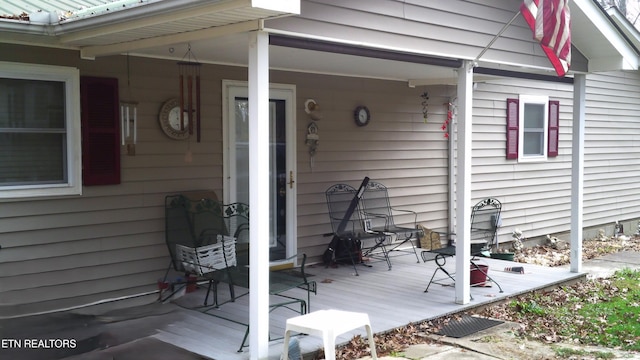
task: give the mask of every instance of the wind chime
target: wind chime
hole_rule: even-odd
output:
[[[200,73],[201,65],[192,53],[190,43],[187,52],[183,58],[182,61],[178,62],[179,72],[180,102],[180,130],[183,131],[188,127],[189,134],[193,136],[194,130],[194,122],[197,142],[201,142],[201,120]],[[185,113],[188,115],[185,120]]]
[[[137,108],[138,102],[129,100],[121,100],[120,103],[121,137],[121,143],[123,146],[127,145],[127,154],[131,156],[135,155],[135,147],[137,140]],[[131,94],[130,77],[130,59],[128,53],[126,58],[127,74],[127,90],[129,98],[130,99],[132,98]]]

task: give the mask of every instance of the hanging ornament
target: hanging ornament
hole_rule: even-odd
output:
[[[424,123],[427,123],[428,119],[428,101],[429,99],[428,92],[425,91],[421,96],[421,97],[423,100],[421,104],[422,106],[422,110]]]
[[[127,154],[131,156],[135,155],[135,146],[137,142],[137,108],[138,102],[132,100],[130,81],[130,58],[128,53],[126,57],[127,77],[127,86],[126,91],[128,98],[125,100],[120,100],[121,142],[123,146],[127,145]]]
[[[200,73],[201,65],[192,53],[190,43],[188,49],[182,61],[178,62],[179,72],[180,102],[180,130],[184,131],[186,126],[190,135],[194,134],[194,124],[195,122],[196,141],[201,142],[201,112],[200,83]],[[189,118],[185,119],[185,113]]]
[[[450,125],[453,121],[455,114],[456,110],[456,106],[453,102],[449,102],[444,104],[447,108],[447,115],[441,127],[441,128],[444,133],[444,137],[448,140],[450,136],[449,133],[449,129]]]

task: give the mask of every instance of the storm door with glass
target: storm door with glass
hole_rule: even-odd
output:
[[[269,169],[269,185],[270,211],[269,215],[270,231],[268,240],[270,247],[270,261],[277,262],[295,254],[295,189],[294,148],[292,138],[295,121],[291,120],[293,116],[293,88],[284,89],[271,89],[269,105]],[[226,180],[225,189],[225,202],[241,202],[249,204],[249,132],[247,87],[242,85],[225,83],[227,112],[227,140],[225,159]]]

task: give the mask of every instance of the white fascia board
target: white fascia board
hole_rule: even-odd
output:
[[[589,72],[593,72],[613,70],[638,70],[638,61],[634,64],[626,61],[628,59],[618,56],[605,56],[601,57],[593,58],[589,60]]]
[[[609,19],[600,10],[593,0],[574,0],[572,4],[578,8],[592,23],[595,29],[601,32],[603,36],[607,38],[612,47],[621,55],[622,61],[614,68],[599,68],[596,59],[589,58],[589,72],[598,71],[623,69],[630,70],[637,69],[639,62],[638,55],[634,49],[611,23]]]
[[[251,0],[251,6],[255,8],[264,9],[279,12],[283,12],[291,14],[300,14],[300,0]]]
[[[637,48],[635,49],[640,49],[640,33],[620,11],[617,7],[611,7],[606,10],[608,15],[612,18],[614,22],[618,25],[627,37],[630,42]]]

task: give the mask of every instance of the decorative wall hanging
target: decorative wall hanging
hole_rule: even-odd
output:
[[[450,134],[449,136],[450,128],[450,124],[452,124],[457,113],[457,107],[455,104],[456,99],[454,99],[454,100],[444,104],[446,106],[447,114],[446,118],[443,122],[443,123],[441,127],[442,131],[444,131],[444,137],[449,140]]]
[[[127,155],[135,155],[135,146],[137,142],[137,108],[138,102],[130,100],[120,100],[121,139],[121,143],[123,146],[127,145]],[[128,53],[126,57],[127,77],[127,94],[129,99],[131,99],[130,72],[130,59]]]
[[[192,53],[190,43],[188,49],[183,58],[178,64],[179,70],[179,95],[180,110],[180,130],[184,130],[188,128],[188,134],[193,135],[195,126],[196,138],[197,142],[201,142],[201,120],[200,75],[201,65]]]
[[[189,135],[188,128],[188,124],[190,120],[187,114],[180,115],[181,109],[179,99],[173,98],[164,102],[160,109],[158,116],[158,120],[161,128],[166,135],[171,138],[177,140],[181,140],[188,139]]]
[[[317,149],[319,142],[318,128],[315,122],[312,121],[307,127],[306,144],[309,148],[310,162],[310,168],[313,169],[314,165],[314,159]]]
[[[368,125],[371,119],[371,115],[369,109],[365,106],[357,106],[354,111],[354,119],[356,123],[356,125],[361,127],[364,126]]]
[[[424,123],[427,123],[428,119],[428,101],[429,99],[428,92],[425,91],[421,96],[420,96],[423,100],[421,104],[422,106],[422,110]]]
[[[305,102],[305,107],[304,109],[306,113],[310,116],[312,120],[316,121],[321,119],[322,117],[323,116],[319,113],[320,108],[316,101],[312,99],[307,99]]]
[[[319,142],[318,128],[315,120],[320,120],[322,117],[319,111],[319,107],[316,101],[312,99],[305,100],[304,111],[311,117],[311,121],[308,125],[305,143],[309,148],[308,152],[310,156],[310,167],[313,172],[314,166],[314,160]]]

